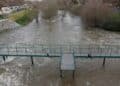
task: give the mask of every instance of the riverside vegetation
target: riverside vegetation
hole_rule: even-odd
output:
[[[66,0],[43,0],[42,2],[34,4],[32,4],[34,8],[35,5],[36,7],[37,8],[30,10],[31,9],[21,11],[13,14],[11,15],[10,16],[11,19],[16,21],[18,23],[22,25],[26,25],[27,24],[35,18],[38,18],[35,16],[38,16],[39,10],[41,13],[42,11],[42,17],[45,19],[50,19],[54,18],[57,14],[57,11],[60,10],[70,11],[70,12],[75,14],[76,15],[81,17],[83,21],[86,25],[86,26],[91,27],[95,27],[102,28],[108,30],[116,31],[120,31],[120,9],[112,4],[113,3],[106,2],[108,1],[104,2],[102,1],[104,0],[87,0],[89,1],[83,0],[84,2],[85,3],[81,2],[78,2],[75,0],[68,0],[70,1]],[[77,2],[73,2],[74,1],[75,1]],[[37,9],[38,11],[36,11]]]

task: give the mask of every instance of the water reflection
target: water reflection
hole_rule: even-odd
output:
[[[74,16],[67,12],[63,18],[62,14],[59,12],[57,13],[59,13],[57,17],[54,19],[50,21],[44,20],[42,18],[40,24],[37,29],[39,30],[38,33],[38,35],[41,35],[41,37],[37,36],[37,35],[35,36],[40,38],[36,38],[34,41],[35,43],[35,41],[40,43],[44,41],[47,43],[53,43],[51,44],[58,43],[56,44],[63,43],[73,43],[80,42],[81,32],[82,28],[80,24],[81,24],[81,22],[80,18]],[[41,38],[43,39],[40,40],[38,39]]]

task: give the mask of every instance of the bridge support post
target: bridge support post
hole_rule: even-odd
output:
[[[4,63],[6,60],[6,56],[3,56]]]
[[[63,76],[62,72],[64,71],[60,70],[60,75],[61,79]]]
[[[105,67],[106,59],[104,56],[103,62],[102,66],[103,64],[103,67]]]
[[[34,61],[32,56],[29,58],[31,58],[31,62],[32,66],[34,65]]]
[[[74,80],[75,74],[75,70],[73,70],[73,76],[72,76]]]

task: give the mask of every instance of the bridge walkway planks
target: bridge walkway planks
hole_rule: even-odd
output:
[[[74,77],[75,73],[74,75],[75,71],[75,59],[73,55],[74,54],[63,54],[61,58],[60,67],[60,77],[63,77],[63,71],[72,71],[73,73],[73,79]]]

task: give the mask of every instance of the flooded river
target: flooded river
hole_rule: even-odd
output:
[[[6,32],[2,32],[0,38],[0,42],[3,43],[34,43],[32,44],[36,43],[40,44],[45,43],[57,43],[55,44],[61,43],[59,44],[64,43],[79,43],[82,35],[82,28],[83,30],[80,18],[69,13],[66,13],[63,18],[62,15],[63,15],[61,11],[59,11],[57,16],[52,20],[45,20],[40,17],[40,19],[38,20],[40,20],[39,24],[35,24],[37,23],[34,21],[28,25],[22,28]]]
[[[63,17],[63,12],[59,11],[57,16],[52,20],[45,20],[40,17],[39,18],[40,23],[36,24],[35,20],[28,25],[24,27],[19,28],[12,30],[8,30],[0,32],[0,44],[4,44],[13,45],[17,43],[23,43],[42,44],[81,44],[85,43],[90,44],[90,43],[99,44],[120,44],[120,33],[107,31],[101,29],[93,28],[85,28],[80,17],[73,15],[68,12],[65,12]],[[96,59],[97,63],[93,62],[98,66],[96,67],[91,68],[93,69],[89,69],[95,64],[88,65],[90,66],[84,66],[85,70],[83,67],[80,74],[84,74],[80,77],[85,78],[86,82],[79,78],[79,74],[77,72],[78,77],[77,78],[77,83],[74,83],[71,79],[67,81],[65,80],[61,81],[59,77],[59,73],[58,64],[59,59],[41,58],[35,58],[35,66],[31,67],[30,59],[25,57],[20,58],[12,57],[10,59],[9,57],[5,63],[1,60],[0,61],[1,65],[0,66],[0,86],[80,86],[79,83],[79,79],[81,82],[85,82],[86,83],[81,83],[81,86],[108,86],[106,85],[97,85],[99,82],[93,85],[89,85],[92,84],[86,79],[90,80],[90,77],[85,76],[86,74],[82,71],[87,71],[91,72],[92,71],[97,70],[97,67],[100,68],[99,65],[101,63],[101,59],[99,63]],[[96,73],[100,75],[101,75],[102,72],[105,76],[103,77],[110,82],[108,79],[113,76],[109,76],[109,72],[107,77],[106,73],[103,71],[101,71]],[[92,75],[87,75],[92,77],[94,81],[97,77],[93,77],[93,76],[93,72],[92,74]],[[117,81],[115,77],[113,77],[114,81],[118,82]],[[117,70],[117,67],[115,67],[117,71],[120,71],[120,70]],[[118,85],[113,85],[115,86],[119,86],[120,84]],[[90,62],[88,61],[87,65]],[[117,79],[119,80],[116,74]],[[80,63],[83,65],[86,65],[84,64]],[[110,70],[108,67],[108,71]],[[91,82],[93,82],[92,79]],[[103,78],[102,76],[101,79]]]

